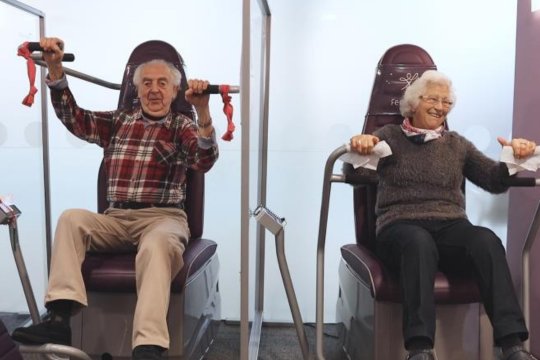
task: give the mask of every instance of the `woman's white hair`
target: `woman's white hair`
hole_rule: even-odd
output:
[[[427,70],[406,89],[400,102],[400,111],[402,116],[412,118],[423,95],[425,95],[425,92],[428,86],[433,85],[440,85],[448,87],[449,91],[449,99],[452,103],[449,111],[455,106],[456,97],[452,85],[452,81],[447,76],[440,72],[435,70]]]
[[[134,85],[138,88],[142,81],[141,76],[142,69],[149,65],[157,65],[159,64],[167,66],[170,72],[172,80],[173,85],[180,86],[180,81],[181,83],[182,76],[179,70],[171,63],[161,59],[156,59],[140,64],[136,69],[133,76],[133,81]]]

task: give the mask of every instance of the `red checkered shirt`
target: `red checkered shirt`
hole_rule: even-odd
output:
[[[140,107],[132,111],[120,111],[96,112],[83,109],[78,106],[64,78],[54,82],[49,82],[52,103],[57,116],[71,133],[83,140],[103,147],[105,164],[108,176],[107,198],[109,202],[124,201],[131,201],[147,203],[174,204],[183,204],[185,197],[185,173],[186,167],[205,172],[209,170],[218,158],[218,148],[214,134],[209,138],[200,137],[195,123],[189,118],[181,114],[169,114],[161,121],[153,121],[144,118]]]

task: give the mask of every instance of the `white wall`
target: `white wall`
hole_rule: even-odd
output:
[[[432,55],[440,70],[454,79],[459,102],[450,117],[452,128],[466,135],[491,156],[497,157],[499,149],[495,139],[497,135],[509,136],[511,125],[514,66],[516,2],[506,0],[457,0],[451,3],[421,0],[399,1],[310,0],[305,1],[271,0],[272,22],[268,188],[268,208],[287,219],[285,238],[289,266],[304,321],[315,321],[315,259],[324,162],[331,151],[361,130],[377,62],[387,48],[400,43],[413,43],[423,47]],[[206,0],[192,1],[94,1],[81,12],[82,3],[66,0],[28,0],[27,4],[46,12],[47,34],[61,36],[66,42],[66,50],[76,54],[72,68],[114,82],[119,82],[129,53],[140,42],[156,38],[170,42],[179,49],[187,63],[188,76],[210,79],[214,83],[239,84],[241,37],[241,1]],[[219,241],[220,272],[224,318],[238,319],[240,311],[240,130],[239,96],[233,96],[237,136],[231,143],[221,142],[221,158],[207,177],[205,236]],[[71,207],[95,208],[95,176],[101,153],[99,149],[75,140],[51,116],[51,160],[53,211],[54,222],[63,209]],[[328,230],[326,264],[325,321],[334,321],[337,292],[337,270],[340,246],[353,241],[352,199],[349,186],[334,186]],[[506,196],[489,196],[469,185],[468,208],[473,221],[490,226],[504,239],[506,232]],[[290,322],[291,316],[275,258],[275,247],[269,234],[267,248],[265,320]],[[70,82],[80,105],[95,110],[112,109],[116,104],[118,93],[74,80]],[[225,130],[225,119],[221,112],[220,100],[215,98],[212,111],[220,134]]]

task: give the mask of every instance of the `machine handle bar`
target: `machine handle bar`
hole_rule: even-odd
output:
[[[28,42],[28,50],[32,52],[36,51],[40,51],[42,52],[45,50],[41,47],[39,42]],[[71,62],[75,60],[75,58],[74,54],[70,53],[65,53],[62,59],[62,61],[67,62]],[[33,55],[34,60],[38,59],[39,60],[43,59],[41,58],[43,57],[37,57],[36,59]]]

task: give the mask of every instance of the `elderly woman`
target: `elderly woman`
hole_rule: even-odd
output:
[[[485,156],[469,141],[457,133],[445,130],[445,121],[455,102],[451,81],[440,72],[429,70],[407,88],[400,103],[400,110],[405,119],[401,125],[386,125],[371,135],[363,134],[352,137],[350,143],[353,150],[368,155],[379,141],[387,141],[393,155],[380,159],[377,171],[378,180],[377,219],[377,253],[388,268],[399,276],[403,305],[403,334],[409,360],[425,360],[434,359],[433,349],[435,332],[434,277],[439,267],[447,272],[463,270],[463,259],[467,260],[471,270],[476,272],[483,303],[493,325],[496,344],[502,348],[504,360],[535,359],[521,344],[529,336],[520,307],[516,297],[501,240],[489,229],[471,224],[467,218],[462,184],[465,179],[492,193],[502,193],[508,188],[502,180],[509,177],[508,167]],[[522,139],[505,140],[498,138],[502,146],[512,146],[515,157],[526,157],[532,155],[536,146],[534,142]]]

